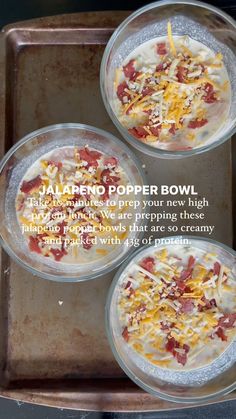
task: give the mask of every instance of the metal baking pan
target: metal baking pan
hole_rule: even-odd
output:
[[[180,408],[187,405],[175,404],[155,398],[139,389],[126,377],[117,364],[109,348],[104,327],[104,307],[108,288],[114,272],[101,279],[79,284],[67,284],[50,282],[34,277],[12,261],[6,254],[2,252],[0,287],[0,334],[0,396],[41,404],[66,408],[105,411],[156,411]],[[63,122],[78,122],[90,124],[109,131],[120,137],[105,111],[101,98],[99,86],[99,67],[104,48],[115,27],[122,21],[128,12],[101,12],[59,16],[39,19],[7,26],[2,31],[0,39],[0,123],[1,154],[27,133],[47,125]],[[232,177],[231,144],[228,142],[220,147],[203,155],[177,161],[157,160],[137,153],[145,166],[149,181],[156,184],[194,184],[201,197],[205,196],[209,201],[204,222],[216,226],[212,237],[228,245],[232,245]],[[236,394],[232,393],[220,400],[235,399]]]

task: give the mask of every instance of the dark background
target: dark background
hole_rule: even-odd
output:
[[[174,419],[185,419],[189,418],[198,419],[236,419],[236,401],[232,402],[226,402],[206,407],[196,408],[189,408],[182,410],[168,412],[127,414],[118,414],[82,412],[67,410],[50,408],[25,404],[15,401],[0,399],[0,419],[104,419]],[[1,28],[8,23],[45,16],[86,11],[111,10],[133,10],[151,2],[150,1],[134,0],[60,0],[0,0],[0,24]],[[217,0],[207,2],[221,8],[236,18],[236,0],[231,1]]]
[[[8,23],[21,20],[44,16],[59,14],[80,12],[82,11],[115,10],[134,10],[151,2],[153,0],[148,1],[136,0],[0,0],[0,25],[2,26]],[[207,1],[207,2],[223,9],[232,15],[236,15],[236,0],[216,0],[214,1]]]

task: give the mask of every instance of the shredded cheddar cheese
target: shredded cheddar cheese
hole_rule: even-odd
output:
[[[119,119],[132,136],[155,147],[171,150],[187,150],[196,147],[206,141],[206,134],[204,130],[213,129],[217,130],[217,126],[227,113],[229,99],[225,93],[230,81],[225,79],[227,73],[223,63],[223,57],[221,53],[216,54],[210,50],[205,51],[198,46],[197,50],[191,50],[190,37],[173,37],[171,24],[170,20],[167,25],[167,34],[166,41],[161,40],[148,48],[157,52],[155,57],[146,61],[146,50],[142,58],[137,49],[137,55],[122,67],[119,73],[119,79],[117,83],[117,72],[115,78],[115,94],[119,101],[118,112]],[[218,122],[209,127],[210,119],[212,119],[213,109],[219,114]],[[221,106],[222,110],[218,111]]]
[[[70,146],[58,148],[40,158],[26,174],[20,185],[16,201],[16,208],[19,224],[25,237],[30,251],[54,260],[57,262],[76,263],[84,262],[90,253],[92,259],[96,260],[104,257],[120,243],[124,241],[128,234],[128,221],[120,222],[119,217],[119,208],[117,195],[109,192],[109,185],[127,184],[128,180],[116,157],[108,156],[101,152],[91,149],[87,146],[80,148]],[[91,193],[84,194],[79,190],[84,187],[91,187]],[[92,189],[97,186],[101,186],[104,192],[100,195]],[[110,198],[114,198],[111,206]],[[131,195],[129,199],[134,199]],[[128,210],[126,206],[124,212]]]
[[[225,343],[229,341],[235,333],[236,311],[236,305],[233,297],[236,290],[236,286],[231,271],[214,257],[205,254],[199,250],[188,248],[180,255],[174,251],[170,253],[166,247],[159,251],[150,252],[150,256],[140,257],[139,263],[133,264],[124,277],[120,291],[119,306],[119,316],[123,329],[122,336],[131,347],[143,357],[156,366],[165,367],[176,367],[177,364],[191,366],[191,362],[198,362],[198,354],[203,357],[202,344],[206,345],[206,349],[216,342],[216,347],[224,351]],[[218,304],[214,296],[214,281],[222,302],[228,297],[228,305]],[[206,289],[206,284],[210,281],[210,285]],[[229,291],[232,295],[229,300]]]

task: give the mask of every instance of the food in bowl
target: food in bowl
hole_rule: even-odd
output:
[[[57,148],[42,156],[29,168],[20,184],[16,200],[17,217],[30,251],[59,262],[68,263],[85,263],[89,260],[94,260],[102,258],[115,249],[119,242],[123,242],[128,235],[128,224],[130,220],[119,218],[120,208],[113,203],[118,199],[116,192],[109,192],[110,186],[127,185],[129,181],[117,158],[86,146],[84,147],[67,147]],[[132,195],[122,197],[128,201],[132,199]],[[113,216],[108,216],[110,211]]]
[[[122,337],[125,343],[144,358],[146,362],[164,368],[183,371],[203,367],[210,364],[230,346],[236,335],[236,281],[232,269],[221,262],[216,254],[208,253],[196,247],[183,247],[175,245],[160,249],[150,248],[149,252],[134,263],[131,262],[123,277],[123,283],[120,289],[119,303],[118,307]]]
[[[145,180],[141,166],[129,148],[111,134],[97,128],[81,124],[59,124],[43,128],[28,135],[14,145],[3,158],[0,165],[0,175],[1,211],[3,216],[0,222],[0,240],[3,247],[14,260],[34,274],[49,279],[60,281],[82,281],[95,278],[112,270],[133,250],[128,242],[141,239],[145,219],[136,220],[134,207],[129,204],[137,200],[141,202],[143,195],[142,190]],[[136,230],[128,228],[136,223]]]
[[[109,291],[106,308],[106,325],[108,338],[115,358],[128,376],[141,387],[152,394],[168,400],[191,402],[210,399],[235,389],[236,341],[236,306],[235,251],[217,242],[199,237],[183,236],[161,238],[150,245],[140,249],[130,256],[117,273]]]
[[[186,151],[201,147],[210,142],[219,131],[223,128],[228,117],[231,103],[231,90],[229,76],[225,66],[222,53],[216,53],[206,45],[188,36],[172,35],[171,21],[167,26],[167,36],[154,38],[139,45],[127,56],[120,67],[116,68],[116,74],[114,84],[114,110],[119,121],[135,139],[153,147],[169,151]]]

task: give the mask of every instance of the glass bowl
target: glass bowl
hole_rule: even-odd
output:
[[[59,281],[81,281],[95,278],[108,272],[121,263],[133,249],[123,240],[106,255],[100,257],[95,261],[87,259],[83,264],[57,262],[48,257],[29,251],[28,244],[23,235],[17,217],[15,201],[21,182],[26,172],[34,162],[46,153],[62,147],[75,146],[82,147],[86,145],[103,153],[117,158],[129,181],[133,185],[143,185],[145,177],[139,162],[126,145],[112,135],[102,130],[87,125],[67,123],[49,126],[33,132],[26,136],[18,142],[9,150],[0,163],[0,185],[1,203],[0,240],[3,247],[10,256],[25,268],[34,274],[44,278]],[[140,232],[129,232],[128,237],[139,238]],[[135,198],[142,201],[142,196],[139,192]],[[136,225],[144,224],[140,219]]]
[[[230,392],[236,388],[236,340],[232,341],[225,352],[208,364],[203,367],[195,368],[190,371],[175,370],[175,374],[173,374],[173,370],[163,367],[162,368],[154,366],[147,361],[127,344],[122,336],[122,327],[119,320],[117,306],[119,299],[119,293],[122,285],[128,279],[124,277],[132,262],[138,262],[146,256],[150,255],[150,249],[160,250],[164,247],[169,247],[173,245],[194,247],[208,253],[214,253],[219,260],[236,272],[236,252],[224,245],[215,241],[198,237],[186,236],[176,236],[161,239],[155,244],[149,245],[140,249],[129,257],[119,269],[111,285],[107,299],[106,308],[106,326],[107,334],[112,351],[117,361],[126,374],[139,386],[153,395],[166,400],[175,402],[198,403],[203,403],[222,396]]]
[[[224,12],[208,4],[196,1],[178,0],[174,2],[168,0],[149,4],[138,10],[125,19],[115,31],[107,44],[102,60],[100,74],[100,83],[101,91],[105,107],[111,119],[128,143],[135,147],[139,150],[151,156],[170,159],[187,157],[207,151],[216,147],[223,143],[233,135],[235,131],[236,117],[236,25],[234,20]],[[212,50],[216,52],[222,52],[224,57],[224,63],[228,73],[231,86],[231,103],[227,119],[206,144],[189,150],[175,151],[166,150],[154,147],[139,140],[132,136],[129,132],[120,122],[116,115],[115,108],[114,91],[115,69],[121,66],[123,62],[134,49],[145,42],[160,36],[166,35],[167,21],[171,21],[173,35],[188,35],[195,40],[204,44]]]

